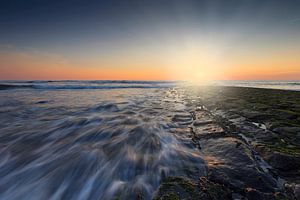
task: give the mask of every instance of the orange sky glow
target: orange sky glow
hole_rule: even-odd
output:
[[[243,55],[219,55],[217,56],[210,52],[206,52],[204,55],[194,50],[185,50],[183,54],[170,52],[160,55],[133,57],[135,56],[123,56],[100,60],[96,58],[88,60],[79,60],[71,61],[56,55],[51,55],[34,53],[14,52],[4,52],[0,53],[0,66],[1,70],[0,79],[7,80],[71,80],[75,79],[84,80],[185,80],[189,81],[224,80],[300,80],[300,59],[293,54],[287,55],[281,54],[281,57],[274,55],[269,55],[264,58],[258,57],[246,57]]]
[[[53,1],[22,1],[22,3],[15,3],[8,1],[0,7],[0,24],[2,28],[0,32],[0,80],[176,80],[198,82],[216,80],[300,80],[300,17],[299,10],[300,4],[295,1],[213,1],[209,0],[133,1],[75,1],[55,0]]]

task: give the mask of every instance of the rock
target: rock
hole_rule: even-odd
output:
[[[203,134],[199,138],[201,145],[203,154],[208,165],[209,177],[211,181],[221,183],[234,190],[233,199],[242,199],[241,194],[249,199],[289,199],[299,198],[299,185],[296,187],[294,184],[300,184],[300,122],[300,93],[297,91],[275,90],[251,88],[231,87],[211,87],[209,88],[203,88],[195,93],[202,98],[202,103],[208,108],[208,112],[214,113],[214,119],[226,130],[226,135],[215,137],[211,137],[215,134]],[[289,196],[285,198],[285,193],[280,193],[275,183],[278,176],[293,185],[291,191],[285,190]],[[235,135],[241,135],[249,145],[253,145],[258,154],[247,147],[244,143],[229,141],[231,137],[235,137]],[[260,155],[271,167],[266,168],[261,163]],[[195,123],[194,127],[197,134],[197,128],[205,125]],[[253,123],[262,123],[266,126],[254,126]],[[244,191],[239,190],[241,187],[249,189]],[[252,178],[256,176],[258,180]],[[290,194],[295,197],[290,198]],[[227,136],[227,140],[223,137]],[[267,168],[269,172],[265,172]],[[220,118],[224,120],[217,120]]]
[[[300,156],[293,155],[281,152],[274,151],[271,149],[263,145],[256,145],[255,148],[260,154],[264,159],[269,164],[274,168],[281,177],[287,180],[292,182],[297,181],[299,182],[300,178],[299,174],[300,164]],[[277,146],[275,145],[278,148]]]
[[[185,178],[179,177],[167,177],[160,186],[158,191],[154,198],[154,200],[163,200],[190,199],[200,199],[200,190],[197,184],[193,181]]]
[[[248,110],[243,110],[242,113],[243,116],[252,121],[257,122],[261,122],[266,120],[270,118],[271,116],[272,118],[272,115],[259,112]]]
[[[205,156],[204,158],[208,165],[209,179],[215,182],[223,184],[230,188],[232,188],[237,192],[241,192],[243,188],[251,188],[255,189],[259,191],[269,192],[273,192],[277,187],[277,182],[271,175],[266,173],[261,170],[256,160],[252,154],[252,152],[245,143],[238,139],[230,137],[225,138],[209,139],[201,141],[202,152]]]
[[[289,171],[294,170],[296,171],[300,169],[300,158],[295,156],[290,155],[278,152],[275,152],[273,153],[267,157],[267,161],[275,168],[281,171]]]
[[[230,199],[235,200],[245,200],[245,199],[241,194],[237,193],[232,193],[232,198]]]
[[[196,200],[200,199],[207,200],[217,200],[222,199],[227,200],[231,199],[232,194],[231,190],[230,190],[223,185],[209,181],[206,177],[200,177],[199,184],[193,181],[182,177],[167,177],[164,181],[159,188],[157,193],[154,198],[154,200],[177,200],[185,199]]]
[[[294,188],[294,196],[295,196],[297,200],[300,200],[300,184],[296,184]]]
[[[197,120],[193,122],[193,125],[196,126],[201,126],[213,123],[213,121],[212,120],[202,121]]]
[[[276,127],[278,128],[274,128],[273,131],[281,134],[289,133],[293,133],[298,134],[300,133],[300,127]]]
[[[275,200],[275,196],[271,193],[264,193],[259,191],[252,188],[246,188],[245,191],[245,197],[249,200],[262,200],[269,199],[269,200],[273,199]]]
[[[274,115],[281,119],[291,119],[289,120],[297,119],[298,115],[292,111],[288,110],[276,110],[274,113]]]
[[[205,121],[211,121],[212,119],[212,117],[210,113],[206,111],[199,111],[195,112],[195,114],[196,120]]]
[[[232,191],[223,185],[209,181],[208,179],[204,177],[200,177],[199,185],[200,185],[201,192],[207,194],[207,195],[209,198],[210,199],[216,200],[223,199],[231,199],[232,195]],[[202,196],[204,196],[203,194]]]
[[[187,125],[192,123],[192,119],[193,119],[191,114],[177,114],[173,116],[172,119],[173,122],[183,125]]]
[[[286,183],[284,184],[285,190],[286,190],[289,197],[294,200],[294,199],[299,200],[300,198],[300,184],[290,183]]]
[[[211,123],[200,126],[195,126],[194,129],[195,134],[198,138],[207,137],[216,137],[214,136],[219,135],[223,136],[225,134],[224,129],[217,124],[215,123]]]
[[[36,102],[36,104],[44,104],[50,102],[46,100],[44,100]]]

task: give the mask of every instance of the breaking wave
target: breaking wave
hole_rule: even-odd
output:
[[[15,89],[42,89],[46,90],[67,89],[118,89],[139,88],[165,88],[174,86],[178,82],[166,81],[126,81],[128,80],[120,81],[112,81],[109,80],[105,81],[12,81],[0,82],[0,90]]]

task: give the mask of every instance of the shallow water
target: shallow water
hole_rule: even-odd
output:
[[[141,195],[147,199],[151,199],[163,178],[172,175],[180,176],[198,173],[202,175],[206,174],[206,169],[199,151],[192,145],[188,136],[190,131],[187,124],[191,123],[192,118],[182,96],[173,87],[160,87],[99,89],[69,90],[52,88],[51,90],[38,89],[22,89],[0,90],[0,199],[111,199],[117,197],[124,199],[131,199]]]

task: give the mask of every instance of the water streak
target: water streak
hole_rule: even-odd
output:
[[[169,88],[153,89],[142,90],[144,89],[108,90],[47,90],[4,90],[0,91],[0,187],[0,199],[111,199],[117,197],[124,199],[131,199],[141,195],[146,199],[151,199],[163,178],[170,175],[188,175],[196,172],[203,176],[206,172],[204,163],[199,152],[190,142],[188,135],[188,124],[192,122],[191,117],[182,98],[174,89]]]

